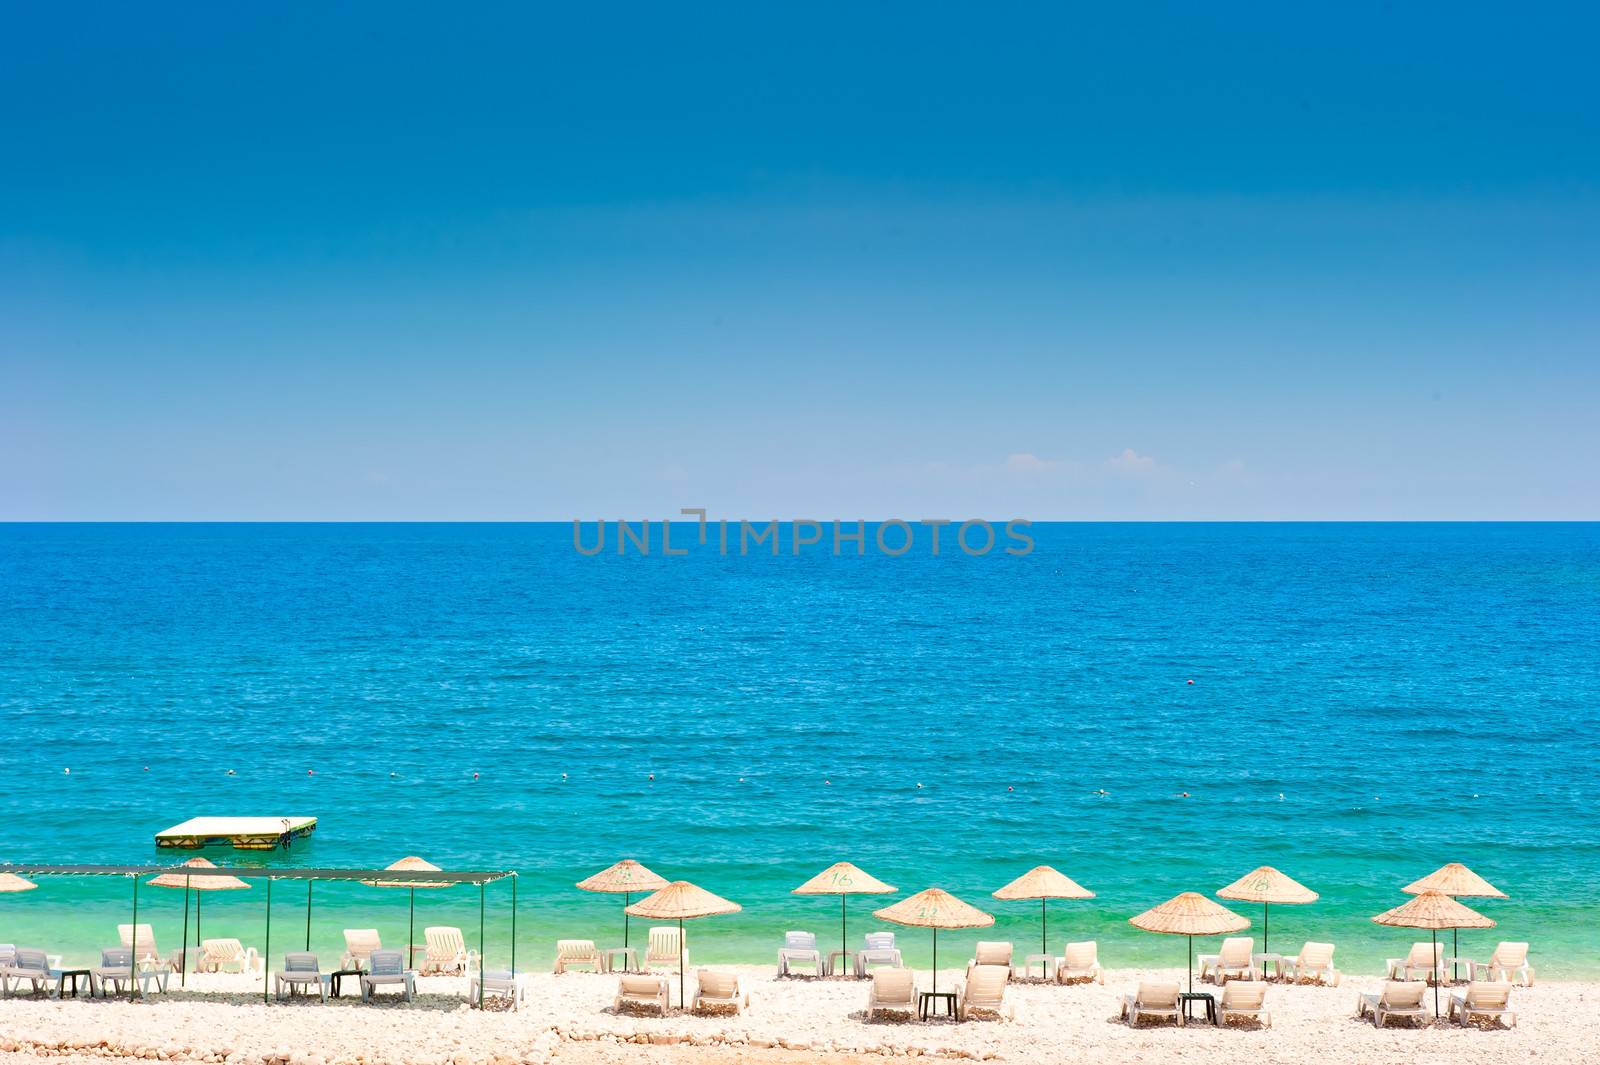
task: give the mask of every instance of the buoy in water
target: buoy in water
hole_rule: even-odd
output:
[[[63,771],[64,775],[70,775],[71,771],[70,768],[64,768]]]
[[[481,775],[477,772],[473,772],[472,776],[474,780],[478,780]]]
[[[1194,685],[1194,682],[1195,683],[1193,679],[1188,679],[1186,683],[1189,685]]]

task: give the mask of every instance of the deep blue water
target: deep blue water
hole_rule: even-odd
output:
[[[1447,861],[1464,861],[1512,896],[1479,905],[1502,926],[1471,940],[1529,939],[1546,975],[1599,972],[1600,525],[1586,524],[1035,525],[1032,555],[790,556],[580,557],[568,525],[0,525],[0,861],[155,861],[154,832],[195,814],[308,814],[321,818],[317,834],[275,863],[373,866],[414,852],[447,867],[520,869],[519,961],[543,963],[557,935],[618,939],[618,902],[571,890],[574,881],[625,855],[743,903],[744,912],[690,930],[699,959],[764,961],[785,928],[835,929],[837,908],[787,891],[830,862],[847,857],[908,892],[936,883],[997,914],[1001,927],[981,935],[1037,943],[1037,908],[987,897],[1030,865],[1048,861],[1098,893],[1095,901],[1052,906],[1053,938],[1096,936],[1109,965],[1182,958],[1182,943],[1130,930],[1126,918],[1186,888],[1211,892],[1259,864],[1273,863],[1323,894],[1318,905],[1273,911],[1274,944],[1332,938],[1345,969],[1369,969],[1412,936],[1366,920],[1402,900],[1398,887]],[[125,883],[54,880],[29,894],[0,896],[0,938],[87,956],[127,920]],[[331,951],[344,925],[373,923],[401,943],[407,907],[399,894],[345,884],[319,888],[317,942]],[[261,887],[206,900],[207,932],[260,941]],[[477,926],[477,891],[461,887],[419,901],[419,922]],[[141,901],[163,941],[180,936],[181,895],[151,891]],[[278,888],[274,919],[295,922],[298,889]],[[503,950],[508,929],[491,909],[491,950]],[[861,932],[876,901],[851,903]],[[944,937],[954,958],[973,934]]]

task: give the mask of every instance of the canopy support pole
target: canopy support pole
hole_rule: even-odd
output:
[[[485,885],[480,881],[480,918],[479,941],[480,969],[477,1007],[480,1011],[483,1007],[485,963],[484,920],[484,907]]]
[[[189,923],[190,878],[186,874],[185,879],[183,948],[181,956],[182,962],[180,969],[180,987],[186,986],[186,976],[189,965],[189,954],[188,945]]]
[[[263,957],[263,1004],[269,1003],[270,971],[270,941],[271,919],[271,890],[272,878],[268,877],[266,881],[265,922],[265,951]]]
[[[203,892],[195,890],[194,894],[195,916],[195,940],[198,950],[202,941],[202,927],[201,923],[202,911],[202,900]],[[196,970],[198,974],[198,965],[196,965]]]
[[[312,889],[314,881],[308,879],[307,884],[306,913],[306,923],[305,950],[310,952],[312,913]]]
[[[132,896],[132,924],[130,940],[133,949],[130,952],[130,1002],[137,998],[139,986],[137,974],[140,963],[137,952],[139,946],[138,933],[138,878],[136,874],[131,878],[133,887]]]
[[[513,873],[511,879],[512,898],[511,903],[511,933],[510,956],[510,970],[514,979],[516,972],[516,930],[517,908],[517,875]],[[480,976],[484,968],[480,956]]]

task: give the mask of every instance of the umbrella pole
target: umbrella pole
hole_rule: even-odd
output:
[[[1041,897],[1041,953],[1048,953],[1047,923],[1046,900]]]
[[[485,882],[480,881],[480,919],[479,940],[480,972],[478,1001],[477,1005],[480,1011],[483,1007],[484,981],[483,975],[486,970],[484,963],[485,938],[484,929],[484,912]]]
[[[629,920],[628,907],[631,901],[631,892],[625,891],[624,928],[624,948],[627,948],[629,943]]]
[[[679,938],[680,1004],[680,1009],[685,1009],[687,1005],[684,995],[685,980],[683,919],[681,917],[678,922]]]
[[[1268,944],[1269,928],[1269,903],[1263,902],[1263,953],[1268,952],[1269,948]],[[1263,962],[1263,974],[1264,972],[1265,962]]]
[[[932,990],[936,995],[937,991],[937,930],[936,926],[933,930],[933,959],[932,982]]]
[[[134,1000],[137,996],[139,984],[136,974],[139,961],[137,954],[137,949],[139,945],[137,936],[138,928],[137,918],[138,914],[138,880],[136,876],[131,878],[133,883],[132,903],[133,917],[130,939],[133,949],[130,953],[130,1001]]]
[[[415,889],[413,886],[409,891],[410,898],[409,905],[408,948],[408,968],[414,968],[414,911]]]
[[[1435,1008],[1436,1020],[1438,1019],[1440,1011],[1439,1001],[1440,995],[1439,986],[1441,982],[1441,974],[1436,966],[1434,972]],[[1434,958],[1437,959],[1437,930],[1430,930],[1433,943],[1433,950]]]
[[[847,952],[846,908],[846,894],[840,893],[841,907],[841,953]]]
[[[1458,964],[1459,952],[1459,929],[1452,929],[1452,983],[1454,984],[1459,978]]]
[[[1192,954],[1193,936],[1186,936],[1186,940],[1188,945],[1188,989],[1189,993],[1193,994],[1193,956]]]
[[[189,899],[190,895],[189,878],[186,874],[185,882],[184,929],[183,939],[182,962],[180,969],[180,987],[186,986],[186,975],[189,964],[188,939],[189,927]]]
[[[312,913],[312,889],[314,881],[308,880],[307,885],[307,894],[305,950],[309,952],[310,948]]]

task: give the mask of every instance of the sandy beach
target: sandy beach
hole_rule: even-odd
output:
[[[1377,977],[1348,976],[1339,988],[1273,985],[1269,997],[1274,1023],[1269,1029],[1161,1026],[1132,1029],[1117,1019],[1119,999],[1142,977],[1177,978],[1177,971],[1110,971],[1105,986],[1017,983],[1010,990],[1017,1016],[1011,1021],[866,1022],[861,1015],[869,984],[850,980],[777,979],[772,967],[739,967],[751,992],[752,1007],[740,1016],[639,1016],[611,1011],[616,978],[585,973],[528,975],[529,1002],[520,1012],[471,1010],[461,1002],[462,980],[425,977],[416,1003],[363,1006],[352,992],[339,1001],[264,1005],[245,979],[232,975],[190,978],[190,987],[146,1002],[14,999],[0,1003],[0,1065],[46,1057],[71,1060],[118,1058],[288,1065],[428,1065],[656,1062],[758,1062],[882,1060],[883,1056],[934,1056],[952,1059],[1110,1063],[1237,1060],[1298,1065],[1315,1062],[1406,1063],[1600,1062],[1600,983],[1550,982],[1513,993],[1520,1023],[1511,1030],[1489,1031],[1448,1026],[1375,1028],[1352,1017],[1357,991],[1377,989]],[[939,982],[953,987],[962,974],[951,970]]]

